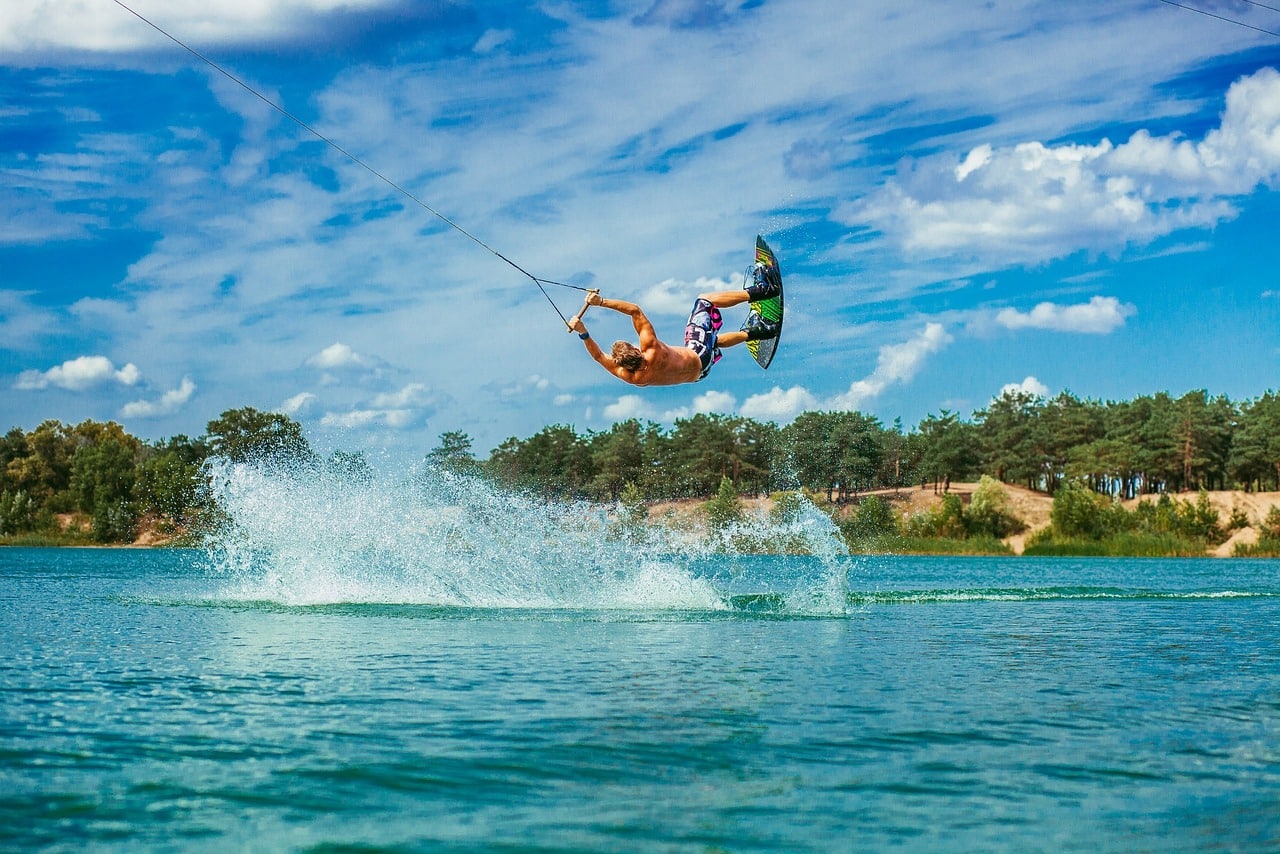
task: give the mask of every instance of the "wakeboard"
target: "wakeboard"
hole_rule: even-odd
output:
[[[758,315],[765,320],[777,323],[779,327],[779,336],[770,339],[747,341],[746,345],[750,353],[763,370],[768,368],[776,351],[781,335],[781,329],[784,313],[784,303],[781,272],[775,255],[762,237],[757,235],[756,248],[756,262],[763,266],[763,274],[769,281],[778,283],[777,296],[751,303],[747,319],[743,324],[742,329],[747,330],[752,314]]]

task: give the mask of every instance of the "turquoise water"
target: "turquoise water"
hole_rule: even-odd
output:
[[[762,596],[725,610],[472,608],[392,603],[294,605],[226,596],[202,553],[0,549],[0,683],[0,848],[84,847],[301,850],[334,847],[548,850],[1262,850],[1280,845],[1280,589],[1275,562],[843,559],[851,581],[847,614],[816,617],[759,610]],[[747,568],[757,581],[798,571],[784,559],[757,559]]]
[[[568,516],[538,523],[486,554],[482,540],[499,537],[465,504],[468,524],[446,536],[458,563],[432,551],[441,532],[416,517],[341,552],[332,545],[360,530],[358,500],[336,511],[292,495],[292,527],[265,523],[282,510],[268,500],[256,512],[227,499],[238,527],[206,551],[0,549],[0,849],[683,851],[961,850],[990,851],[1275,850],[1280,844],[1280,562],[1240,560],[1119,560],[724,556],[577,537]]]

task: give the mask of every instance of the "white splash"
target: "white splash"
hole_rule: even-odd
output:
[[[702,530],[671,531],[658,526],[623,530],[617,509],[583,502],[555,502],[498,490],[482,480],[431,470],[355,479],[318,467],[293,472],[218,461],[208,467],[212,496],[227,520],[206,542],[216,573],[226,581],[219,598],[299,605],[350,603],[422,604],[455,607],[680,610],[719,611],[732,606],[716,584],[732,574],[727,557],[749,553],[734,543],[802,541],[809,554],[834,557],[845,553],[831,520],[806,501],[788,521],[754,517],[714,536]],[[845,607],[844,563],[831,559],[825,577],[786,592],[787,607],[807,613],[840,613]]]

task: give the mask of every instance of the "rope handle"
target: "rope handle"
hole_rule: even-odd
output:
[[[574,331],[573,327],[575,323],[580,321],[587,309],[591,306],[590,297],[593,295],[599,296],[599,288],[587,289],[587,296],[584,300],[583,306],[579,312],[565,324],[569,333]]]

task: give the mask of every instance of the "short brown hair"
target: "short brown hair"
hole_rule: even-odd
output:
[[[620,367],[630,371],[638,371],[644,364],[642,353],[638,348],[626,341],[616,341],[612,348],[611,355],[615,363]]]

